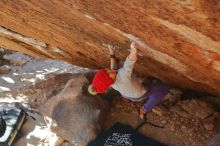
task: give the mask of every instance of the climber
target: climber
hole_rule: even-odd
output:
[[[110,88],[110,86],[114,89],[120,92],[123,97],[132,101],[140,101],[146,99],[148,99],[144,105],[140,108],[140,118],[144,118],[146,113],[152,111],[153,107],[160,103],[165,96],[169,91],[170,90],[170,86],[164,83],[149,83],[146,88],[143,86],[137,78],[132,77],[132,73],[133,67],[137,59],[137,44],[133,41],[130,46],[131,51],[130,52],[130,53],[126,59],[122,68],[120,68],[117,72],[116,67],[116,59],[114,51],[115,51],[115,47],[111,46],[108,47],[109,49],[111,60],[111,68],[102,69],[97,72],[93,79],[92,83],[88,88],[89,93],[94,95],[98,93],[104,93],[109,86]]]

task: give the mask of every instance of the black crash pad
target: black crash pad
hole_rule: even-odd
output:
[[[157,141],[143,135],[139,133],[134,129],[131,127],[127,125],[119,124],[121,123],[116,123],[114,126],[105,132],[101,134],[93,141],[88,144],[88,146],[167,146]]]

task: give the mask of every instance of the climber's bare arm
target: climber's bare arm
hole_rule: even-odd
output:
[[[110,54],[111,59],[110,62],[111,62],[110,67],[111,69],[115,69],[116,71],[117,67],[117,61],[115,55],[115,47],[110,45],[108,47]]]

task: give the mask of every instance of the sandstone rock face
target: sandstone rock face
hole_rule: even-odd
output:
[[[174,85],[178,85],[182,87],[212,93],[220,96],[220,20],[219,22],[220,14],[219,10],[220,6],[220,1],[214,0],[162,0],[122,0],[118,1],[100,0],[93,1],[89,0],[69,0],[61,1],[57,0],[51,1],[40,0],[18,1],[15,3],[11,0],[6,1],[2,0],[0,3],[1,7],[0,16],[0,47],[21,51],[35,56],[48,57],[67,61],[82,66],[95,68],[109,66],[109,56],[108,51],[104,46],[107,44],[112,44],[118,46],[117,54],[122,61],[128,53],[129,42],[136,41],[140,43],[143,56],[139,56],[139,59],[135,67],[135,71],[141,75],[151,75]]]
[[[87,84],[88,82],[84,75],[77,75],[72,79],[70,80],[62,91],[54,97],[50,98],[46,104],[41,107],[42,113],[52,118],[53,121],[51,127],[54,132],[59,136],[75,145],[80,146],[87,146],[88,142],[94,139],[101,130],[103,121],[108,110],[108,103],[101,98],[88,96],[82,94],[83,86]]]
[[[178,114],[183,117],[188,118],[196,117],[200,119],[204,119],[210,116],[215,113],[216,109],[215,107],[210,104],[199,100],[193,99],[191,100],[186,100],[178,102],[173,108],[172,106],[170,110],[177,113]]]

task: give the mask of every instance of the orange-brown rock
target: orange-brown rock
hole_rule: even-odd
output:
[[[21,0],[1,0],[0,20],[0,46],[6,48],[21,51],[32,55],[46,57],[63,60],[86,67],[99,68],[104,67],[109,65],[109,56],[108,51],[104,46],[107,44],[112,44],[118,46],[117,54],[122,61],[128,53],[129,43],[134,40],[142,44],[141,49],[143,56],[139,56],[139,59],[135,67],[135,71],[141,75],[151,75],[161,79],[172,84],[191,89],[208,92],[216,95],[220,95],[220,1],[216,0],[149,0],[122,0],[118,1],[106,0],[55,0],[51,1],[45,0],[31,0],[27,1]]]

